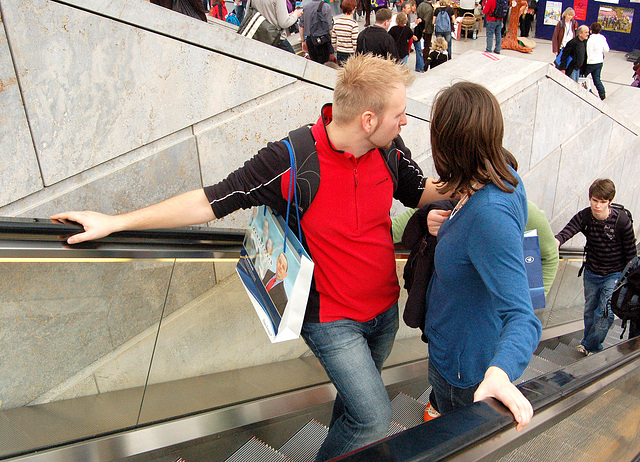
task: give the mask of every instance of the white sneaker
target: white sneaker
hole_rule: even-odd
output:
[[[587,351],[585,347],[581,344],[577,346],[576,347],[576,351],[586,356],[590,356],[592,353]]]

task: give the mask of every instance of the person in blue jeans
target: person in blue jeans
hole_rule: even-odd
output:
[[[332,104],[325,104],[316,122],[309,129],[314,140],[321,179],[312,204],[299,220],[305,246],[315,265],[301,334],[322,365],[337,391],[329,432],[316,457],[317,461],[328,460],[384,438],[390,427],[392,410],[389,397],[379,372],[392,348],[399,322],[397,304],[400,292],[397,276],[390,213],[394,198],[412,209],[443,198],[434,181],[426,178],[399,136],[406,123],[406,88],[415,79],[408,68],[391,60],[364,54],[355,54],[337,74]],[[291,161],[286,143],[281,139],[268,144],[241,167],[216,184],[182,194],[145,208],[120,215],[106,215],[94,212],[66,212],[52,216],[52,220],[71,220],[83,225],[84,231],[66,240],[71,245],[124,230],[175,227],[205,223],[241,209],[267,204],[286,217]]]
[[[499,55],[501,51],[502,38],[503,18],[496,18],[490,14],[496,9],[496,0],[487,0],[483,8],[483,12],[486,16],[486,52],[494,52]],[[493,39],[495,35],[495,49],[493,46]]]
[[[616,192],[614,183],[609,179],[596,179],[589,188],[590,206],[578,212],[556,236],[558,248],[580,231],[586,238],[584,272],[583,279],[585,303],[584,310],[584,333],[580,344],[577,348],[581,353],[588,355],[603,350],[602,343],[614,320],[614,315],[607,305],[620,274],[630,260],[636,256],[635,236],[631,220],[625,211],[618,207],[612,207],[611,204]]]
[[[448,0],[440,0],[440,7],[434,10],[433,19],[434,17],[434,32],[436,37],[443,37],[447,43],[448,48],[447,49],[448,58],[452,59],[452,51],[451,32],[454,28],[454,21],[455,13]],[[438,16],[444,12],[450,21],[447,23],[438,19]]]
[[[429,354],[429,381],[433,388],[430,404],[442,415],[490,396],[500,401],[513,413],[519,431],[529,423],[533,415],[532,403],[511,383],[523,373],[539,343],[542,327],[534,312],[529,291],[523,251],[523,235],[527,219],[527,199],[523,184],[515,170],[506,163],[503,146],[504,124],[500,106],[494,95],[483,86],[470,82],[459,82],[441,91],[435,98],[431,116],[431,142],[434,165],[439,177],[438,189],[441,193],[461,197],[452,211],[434,211],[441,218],[434,258],[434,270],[426,294],[426,312],[423,333],[428,338]]]
[[[601,99],[604,100],[606,97],[606,92],[601,80],[601,75],[604,59],[604,54],[610,50],[607,40],[601,33],[602,25],[597,22],[593,22],[590,27],[591,34],[588,39],[586,48],[587,54],[586,64],[584,73],[587,76],[591,75],[595,86]]]

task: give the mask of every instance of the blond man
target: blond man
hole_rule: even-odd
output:
[[[300,220],[306,247],[317,266],[302,331],[303,338],[320,361],[338,391],[328,436],[317,455],[317,460],[327,460],[385,437],[391,420],[391,405],[380,374],[383,363],[390,353],[398,326],[398,287],[389,213],[393,197],[410,207],[416,207],[441,198],[432,180],[424,178],[418,165],[413,162],[399,135],[406,122],[406,87],[413,79],[406,67],[371,55],[356,55],[348,60],[338,75],[332,103],[325,105],[318,120],[311,128],[320,167],[321,180],[312,205]],[[72,220],[81,224],[85,231],[68,239],[70,244],[103,237],[115,231],[194,225],[222,217],[238,209],[266,204],[284,215],[286,211],[283,183],[288,184],[291,163],[284,141],[276,141],[261,150],[241,168],[216,185],[186,193],[149,207],[121,215],[110,216],[92,212],[66,212],[51,217],[57,220]]]

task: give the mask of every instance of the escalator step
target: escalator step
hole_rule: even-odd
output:
[[[312,419],[303,427],[288,441],[279,449],[279,453],[281,453],[291,460],[297,462],[313,462],[318,451],[328,433],[328,428],[314,419]]]
[[[550,362],[546,359],[542,358],[538,356],[534,355],[531,360],[527,369],[531,368],[536,371],[541,375],[558,369],[557,365]]]
[[[576,361],[574,359],[553,350],[547,349],[549,348],[544,348],[539,354],[538,356],[561,366],[565,366],[571,364]]]
[[[580,359],[584,358],[584,355],[576,350],[575,346],[571,346],[561,343],[556,347],[554,351],[560,354],[562,354],[576,361]]]
[[[417,398],[417,401],[424,404],[425,406],[429,404],[429,397],[432,390],[432,386],[429,386],[421,395],[421,396]]]
[[[406,428],[410,428],[423,423],[423,418],[425,409],[425,405],[417,400],[403,393],[399,393],[391,402],[393,412],[392,417],[392,421]]]
[[[516,385],[527,381],[540,376],[542,374],[534,369],[530,368],[528,368],[523,372],[522,376],[517,379],[512,383],[516,384]]]
[[[581,343],[581,340],[578,338],[574,338],[569,342],[569,346],[574,348]]]
[[[395,422],[391,422],[388,433],[387,432],[387,437],[390,436],[397,434],[407,429],[407,428],[400,425]]]
[[[224,462],[253,462],[257,461],[266,462],[291,462],[286,457],[256,438],[253,437]]]

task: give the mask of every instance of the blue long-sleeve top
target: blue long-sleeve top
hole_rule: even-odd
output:
[[[514,193],[506,193],[491,183],[478,190],[459,211],[440,227],[435,255],[435,270],[427,294],[427,312],[425,322],[425,333],[429,342],[429,359],[440,374],[451,385],[461,388],[468,388],[481,382],[488,367],[497,366],[507,373],[512,382],[520,376],[528,364],[540,338],[541,325],[532,308],[523,254],[523,235],[527,218],[527,199],[522,182],[518,176],[519,184]]]

